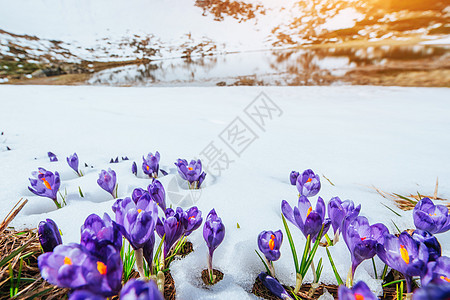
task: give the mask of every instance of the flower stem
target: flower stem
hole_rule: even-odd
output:
[[[138,270],[139,274],[141,278],[145,278],[145,275],[143,267],[143,249],[141,248],[136,250],[135,249],[136,265],[136,266]]]
[[[57,207],[58,210],[59,208],[60,210],[61,206],[57,200],[58,199],[52,199],[55,204]]]
[[[164,293],[164,289],[165,277],[163,272],[162,271],[158,271],[156,278],[156,282],[159,290],[163,295]]]
[[[272,262],[267,260],[267,258],[265,258],[267,265],[269,269],[270,274],[269,275],[275,278],[275,272],[274,267]]]
[[[302,281],[303,279],[300,273],[297,273],[296,276],[296,285],[294,290],[294,294],[297,294],[299,291],[302,285]]]
[[[407,292],[408,294],[412,293],[412,277],[407,275],[404,276],[406,281]]]

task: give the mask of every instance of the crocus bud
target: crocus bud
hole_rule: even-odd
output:
[[[159,180],[153,179],[152,183],[148,186],[148,192],[153,200],[165,211],[166,209],[166,204],[165,200],[166,196],[165,195],[165,190],[163,186]]]
[[[299,177],[299,172],[295,171],[292,171],[290,174],[290,179],[291,185],[294,185],[295,186],[297,181],[298,175]]]
[[[50,152],[48,152],[48,156],[50,160],[50,162],[54,162],[58,161],[57,157],[54,153]]]
[[[39,224],[38,228],[39,240],[41,245],[44,252],[52,252],[54,248],[58,245],[62,244],[62,239],[58,228],[55,222],[51,219],[46,219],[46,221],[41,221]]]
[[[81,174],[78,169],[79,162],[78,158],[77,153],[75,153],[66,158],[68,164],[80,177],[81,175]]]
[[[109,193],[115,198],[117,197],[116,192],[116,175],[115,171],[114,171],[109,168],[108,171],[104,170],[102,170],[97,181],[98,185],[103,189]]]
[[[261,281],[265,287],[269,289],[272,294],[284,300],[291,300],[293,299],[286,291],[280,283],[274,278],[270,276],[263,272],[258,275],[258,276]]]
[[[136,162],[133,162],[131,169],[133,174],[136,176],[137,176],[137,166]]]

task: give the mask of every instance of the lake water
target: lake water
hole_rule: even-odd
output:
[[[296,49],[269,51],[260,51],[199,57],[189,59],[183,58],[158,60],[145,64],[124,66],[105,70],[96,73],[88,80],[88,84],[99,85],[130,86],[204,86],[227,85],[312,85],[353,84],[350,74],[372,74],[421,71],[430,71],[450,68],[450,46],[415,45],[411,46],[380,46],[344,48]]]

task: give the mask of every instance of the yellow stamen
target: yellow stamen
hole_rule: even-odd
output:
[[[188,167],[188,171],[189,169],[190,171],[194,169],[192,167]]]
[[[147,165],[146,167],[147,171],[149,171],[150,167]]]
[[[436,216],[436,213],[432,214],[428,214],[431,216]]]
[[[363,237],[362,236],[361,241],[363,241],[368,237]]]
[[[445,276],[440,276],[440,279],[444,280],[450,283],[450,278],[449,278]]]
[[[72,262],[70,258],[69,257],[65,257],[64,260],[64,264],[67,265],[72,265]]]
[[[308,217],[312,210],[312,207],[308,207],[310,208],[308,209],[306,217]]]
[[[97,269],[101,275],[105,275],[107,272],[107,266],[103,263],[99,261],[97,263]]]
[[[407,250],[404,245],[400,245],[400,251],[402,259],[407,263],[405,264],[409,264],[409,255]]]
[[[358,293],[356,293],[355,296],[355,300],[364,300],[364,296]]]
[[[269,242],[269,246],[270,250],[273,250],[275,246],[275,241],[274,243],[275,236],[273,235],[271,235],[271,238]]]
[[[141,213],[142,211],[142,209],[138,209],[138,213]]]
[[[312,181],[311,177],[310,179],[309,177],[307,181],[306,180],[307,183]]]

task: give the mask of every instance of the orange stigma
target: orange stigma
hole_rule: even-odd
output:
[[[70,258],[69,257],[65,257],[64,260],[64,264],[67,265],[72,265],[72,262]]]
[[[312,210],[312,207],[309,207],[307,213],[306,217],[308,217]]]
[[[306,180],[307,183],[312,181],[311,177],[310,179],[309,177],[307,181]]]
[[[138,213],[141,213],[142,211],[142,209],[138,209]]]
[[[355,300],[364,300],[364,296],[358,293],[356,293],[355,296]]]
[[[51,186],[48,181],[44,178],[42,178],[42,182],[43,181],[45,186],[47,187],[45,188],[52,190]]]
[[[195,216],[192,216],[188,218],[188,221],[193,218],[195,218]]]
[[[270,250],[273,250],[275,246],[275,241],[274,243],[275,236],[273,235],[271,235],[271,237],[269,241],[269,246]]]
[[[192,167],[188,167],[188,170],[192,171],[194,169]]]
[[[363,237],[362,236],[361,241],[363,241],[368,237]]]
[[[440,275],[440,279],[444,280],[450,283],[450,278],[447,277],[442,275],[441,277]]]
[[[107,266],[103,263],[100,261],[98,261],[97,264],[97,269],[101,275],[105,275],[107,272]]]
[[[147,171],[149,171],[150,167],[147,165],[146,167]]]
[[[409,264],[409,255],[407,250],[404,245],[400,245],[400,251],[402,259],[404,260],[406,264]]]

